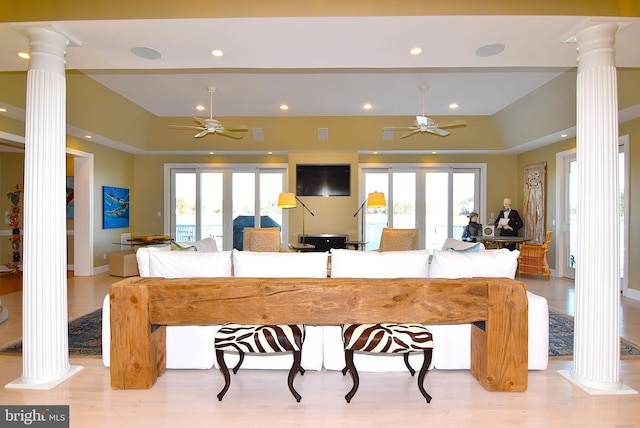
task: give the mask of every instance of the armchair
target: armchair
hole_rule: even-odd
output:
[[[279,252],[282,248],[280,232],[280,228],[244,228],[243,247],[244,251],[265,252]]]
[[[520,247],[520,254],[518,260],[518,264],[519,278],[523,274],[527,274],[545,276],[548,282],[550,275],[550,269],[547,262],[547,256],[548,246],[552,237],[553,231],[547,229],[545,242],[541,244],[523,243]]]
[[[401,251],[418,250],[418,229],[407,229],[385,228],[382,231],[379,248],[379,251]]]

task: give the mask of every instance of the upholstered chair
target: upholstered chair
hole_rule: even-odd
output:
[[[527,274],[545,276],[548,282],[550,275],[550,269],[548,265],[547,258],[548,247],[553,233],[551,230],[547,230],[545,242],[541,244],[529,243],[524,243],[519,247],[520,254],[518,260],[518,267],[519,277],[523,274]]]
[[[280,230],[279,228],[244,228],[243,250],[247,251],[262,252],[276,252],[281,251],[282,248]]]
[[[382,231],[380,243],[379,247],[379,251],[399,251],[418,250],[418,229],[408,229],[384,228]]]

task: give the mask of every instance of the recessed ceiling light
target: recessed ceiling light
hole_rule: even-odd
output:
[[[432,152],[430,153],[434,155],[438,153],[436,151],[432,151]]]
[[[376,155],[379,153],[376,151],[374,151],[373,154]]]
[[[362,108],[365,110],[369,110],[373,109],[373,105],[369,103],[365,103]]]
[[[422,52],[422,48],[418,47],[414,47],[410,49],[410,54],[413,55],[420,55]]]
[[[85,138],[88,139],[92,139],[92,136],[90,135],[85,135]]]
[[[488,57],[497,55],[504,51],[505,48],[505,44],[487,44],[476,49],[475,55],[479,57]]]
[[[560,136],[563,138],[565,138],[569,135],[565,134],[562,134]]]
[[[5,112],[8,110],[5,108],[0,108],[0,112]]]
[[[155,60],[159,59],[163,56],[158,50],[149,47],[140,46],[131,48],[131,52],[135,55],[139,57],[144,59]]]
[[[456,109],[460,106],[456,103],[451,103],[449,106],[450,109]]]
[[[20,52],[17,54],[20,58],[25,59],[30,59],[30,54],[26,52]]]
[[[201,105],[197,105],[196,108],[196,110],[200,111],[204,111],[206,108],[205,106]]]
[[[211,155],[214,155],[216,153],[212,151],[208,153]]]
[[[269,155],[272,155],[274,153],[270,151],[266,153]]]
[[[222,57],[224,55],[223,51],[218,49],[215,49],[211,51],[211,55],[215,57]]]
[[[287,104],[284,104],[280,105],[279,109],[280,107],[280,111],[281,110],[285,111],[289,109],[289,106]]]

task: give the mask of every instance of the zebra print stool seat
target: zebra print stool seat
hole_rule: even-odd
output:
[[[232,370],[235,375],[243,362],[245,353],[278,353],[293,352],[293,364],[288,375],[288,386],[296,401],[300,402],[302,396],[293,388],[293,380],[298,371],[303,375],[305,370],[300,366],[301,358],[301,351],[304,340],[304,325],[245,325],[229,323],[222,326],[215,336],[215,345],[216,357],[226,384],[217,396],[220,402],[230,386],[230,375],[224,359],[224,350],[239,352],[240,361]]]
[[[354,352],[382,353],[404,353],[404,362],[413,377],[416,371],[411,367],[408,357],[410,353],[420,351],[424,353],[424,361],[418,376],[418,388],[429,404],[432,397],[425,391],[423,383],[432,359],[433,343],[432,335],[427,328],[419,324],[402,324],[382,323],[380,324],[349,324],[343,325],[342,329],[345,352],[346,366],[342,371],[344,376],[348,370],[353,378],[353,388],[346,394],[345,399],[349,403],[357,391],[359,384],[359,377],[354,362]]]

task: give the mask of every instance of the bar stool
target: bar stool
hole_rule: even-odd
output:
[[[232,370],[235,375],[244,361],[244,353],[278,353],[293,352],[293,363],[288,376],[288,386],[296,401],[300,403],[301,395],[293,388],[293,381],[298,371],[304,376],[304,369],[300,366],[301,356],[301,351],[304,340],[304,325],[248,325],[229,323],[222,326],[214,337],[216,357],[225,381],[224,387],[217,395],[220,402],[230,386],[230,378],[229,371],[224,359],[224,351],[235,351],[239,353],[239,362]]]
[[[350,371],[353,381],[353,387],[344,397],[349,404],[359,387],[359,377],[354,362],[354,352],[380,353],[387,354],[392,353],[403,354],[405,364],[413,377],[416,371],[410,366],[408,358],[410,353],[420,351],[424,352],[424,360],[418,376],[418,387],[428,404],[432,398],[424,388],[423,383],[432,359],[433,343],[432,333],[424,326],[419,324],[402,324],[381,323],[377,324],[344,324],[342,329],[345,352],[346,366],[342,371],[343,375]]]

